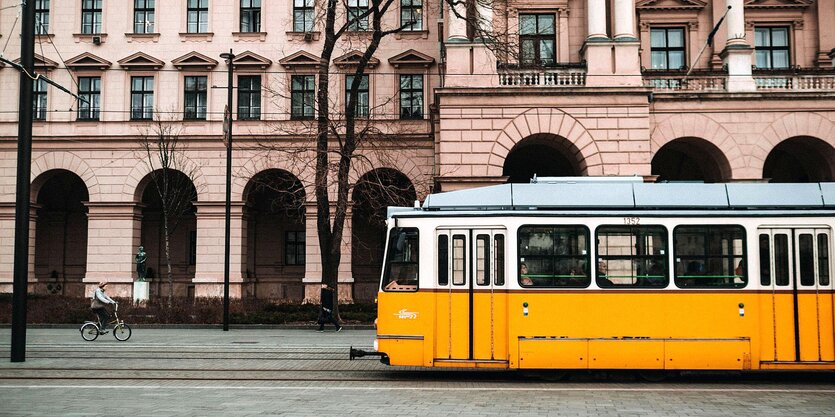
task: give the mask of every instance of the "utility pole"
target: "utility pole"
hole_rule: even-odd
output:
[[[33,104],[34,51],[35,1],[25,1],[23,5],[21,36],[21,59],[20,64],[23,69],[20,76],[17,173],[16,187],[15,238],[14,260],[11,362],[24,362],[26,351],[26,319],[28,280],[30,201],[30,190]]]
[[[223,331],[229,331],[229,298],[230,276],[230,249],[231,195],[232,138],[232,124],[233,119],[232,115],[233,95],[233,60],[235,57],[231,48],[228,53],[223,53],[219,56],[226,60],[228,69],[227,92],[227,105],[224,117],[224,125],[226,137],[226,182],[225,215],[224,288],[223,317]]]

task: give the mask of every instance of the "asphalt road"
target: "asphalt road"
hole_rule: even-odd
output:
[[[0,415],[17,416],[169,416],[243,415],[322,416],[578,416],[616,415],[621,416],[778,416],[835,415],[835,372],[791,373],[690,373],[658,383],[648,383],[628,372],[575,372],[558,379],[556,373],[542,373],[423,369],[385,366],[372,357],[348,361],[349,346],[370,348],[374,331],[346,329],[339,333],[292,329],[235,329],[225,332],[218,329],[135,329],[129,342],[117,342],[109,333],[92,342],[84,342],[76,329],[28,329],[26,362],[9,362],[10,329],[0,329],[0,381]]]

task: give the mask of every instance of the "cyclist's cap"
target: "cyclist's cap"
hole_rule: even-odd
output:
[[[104,281],[101,282],[97,285],[101,288],[105,287],[108,283]]]

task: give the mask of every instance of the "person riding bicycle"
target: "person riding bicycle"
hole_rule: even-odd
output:
[[[106,327],[110,319],[110,315],[106,308],[106,304],[112,304],[116,306],[117,302],[110,298],[105,292],[105,287],[107,286],[107,282],[100,282],[93,295],[91,305],[90,307],[99,319],[100,334],[104,334],[107,333]]]

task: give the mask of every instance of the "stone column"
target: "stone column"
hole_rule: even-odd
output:
[[[197,256],[194,281],[195,289],[195,297],[223,297],[224,287],[225,231],[225,203],[220,201],[194,203],[197,209],[196,217],[197,237]],[[230,286],[230,298],[241,298],[242,293],[243,273],[246,256],[245,250],[246,230],[243,213],[243,204],[239,202],[232,202],[230,221],[230,270],[229,274]]]
[[[752,62],[753,48],[745,41],[744,0],[726,0],[726,5],[731,7],[726,18],[727,32],[727,41],[726,46],[721,55],[727,65],[728,73],[727,92],[745,92],[756,91],[756,86],[753,79],[751,70]]]
[[[818,38],[818,53],[815,63],[817,67],[824,68],[830,68],[834,66],[831,56],[835,53],[835,30],[831,29],[835,27],[835,0],[817,0]]]
[[[637,40],[634,35],[635,27],[635,9],[633,0],[615,0],[614,6],[615,28],[614,38],[618,40],[629,40],[627,41]]]
[[[133,283],[136,276],[135,271],[134,254],[140,244],[141,232],[142,206],[132,201],[128,202],[91,202],[85,203],[88,213],[87,266],[84,280],[85,286],[85,295],[91,294],[98,282],[105,281],[109,282],[108,293],[112,296],[128,298],[132,297]]]
[[[608,38],[606,30],[606,0],[586,0],[587,34],[587,40],[595,38]]]
[[[478,24],[482,32],[487,33],[493,33],[493,4],[492,0],[476,0],[476,10],[478,18]]]
[[[354,281],[352,267],[352,244],[353,230],[352,225],[353,207],[353,203],[349,203],[346,214],[341,245],[341,255],[338,275],[339,289],[338,298],[340,302],[347,303],[353,303],[353,287]]]
[[[447,42],[452,43],[468,43],[466,20],[458,17],[456,13],[463,17],[467,17],[467,8],[465,2],[462,1],[455,4],[454,6],[450,5],[447,14],[448,35]]]
[[[5,202],[0,204],[0,230],[4,231],[0,236],[0,293],[13,293],[14,272],[15,226],[15,215],[16,209],[15,202]],[[28,284],[28,291],[32,292],[36,281],[34,271],[36,229],[38,204],[30,203],[28,274],[27,280]]]

